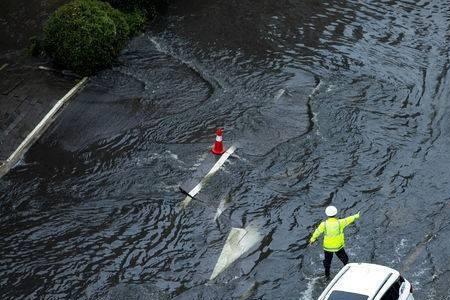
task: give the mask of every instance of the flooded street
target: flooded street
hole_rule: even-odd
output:
[[[93,77],[82,93],[75,98],[16,168],[0,180],[0,299],[241,299],[316,299],[327,284],[323,278],[321,246],[306,247],[312,230],[324,217],[324,209],[332,202],[345,216],[361,211],[361,219],[347,231],[347,251],[352,262],[372,262],[396,268],[413,284],[416,299],[450,299],[450,240],[450,192],[450,98],[449,54],[450,10],[448,0],[412,1],[323,1],[319,0],[281,1],[270,0],[254,1],[183,0],[173,3],[166,16],[129,44],[116,66]],[[237,145],[237,150],[190,204],[183,208],[179,185],[188,180],[209,153],[216,128],[223,126],[225,146]],[[263,240],[213,280],[209,280],[231,228],[241,228],[254,227]],[[342,265],[335,257],[332,268],[334,276]]]

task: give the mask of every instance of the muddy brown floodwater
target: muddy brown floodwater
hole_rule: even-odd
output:
[[[323,209],[332,202],[344,215],[361,211],[361,220],[347,232],[347,248],[351,261],[374,262],[398,269],[413,283],[416,299],[449,299],[450,274],[449,238],[450,121],[449,42],[450,10],[447,0],[415,1],[290,1],[276,0],[248,1],[187,0],[174,2],[165,17],[129,44],[115,67],[97,75],[9,175],[0,180],[0,293],[3,299],[165,299],[316,299],[327,283],[322,280],[321,247],[305,248],[311,231],[324,218]],[[185,209],[179,205],[184,198],[177,187],[190,177],[207,153],[217,126],[225,126],[225,142],[239,144],[235,154],[201,191],[202,201],[193,201]],[[214,280],[208,281],[231,227],[243,227],[253,225],[263,237],[261,242]],[[222,206],[223,213],[215,220],[217,207]],[[340,267],[338,260],[333,262],[334,275]]]

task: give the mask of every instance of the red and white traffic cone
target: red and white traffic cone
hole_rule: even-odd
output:
[[[216,130],[216,139],[211,151],[212,151],[213,154],[217,155],[221,155],[225,152],[223,144],[223,128],[220,128]]]

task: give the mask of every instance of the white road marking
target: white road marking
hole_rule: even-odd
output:
[[[56,114],[61,108],[77,91],[81,89],[88,79],[89,78],[85,77],[77,84],[64,96],[60,99],[46,115],[38,124],[28,135],[22,142],[19,146],[9,157],[0,168],[0,177],[7,173],[17,162],[20,158],[42,134],[45,130],[53,121]]]
[[[182,206],[185,207],[190,203],[195,196],[199,193],[207,179],[216,173],[229,157],[236,149],[236,146],[233,145],[226,151],[214,165],[211,169],[197,185],[190,191],[189,191],[188,195],[182,202]]]
[[[282,89],[278,90],[274,98],[275,100],[279,100],[284,93],[285,93],[285,89]]]
[[[189,196],[185,196],[187,197],[182,201],[181,205],[183,208],[187,207],[187,205],[191,202],[193,198]]]
[[[214,217],[214,222],[219,218],[222,213],[226,208],[226,198],[223,198],[220,203],[217,209],[216,213]]]
[[[221,253],[210,278],[211,281],[218,276],[222,272],[226,269],[234,262],[254,246],[262,240],[262,237],[256,229],[255,227],[248,226],[244,229],[240,228],[232,228],[229,234]]]

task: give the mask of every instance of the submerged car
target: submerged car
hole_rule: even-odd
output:
[[[320,296],[318,300],[414,300],[412,292],[412,284],[402,277],[398,271],[384,266],[374,264],[362,263],[350,263],[343,267],[326,288]]]

